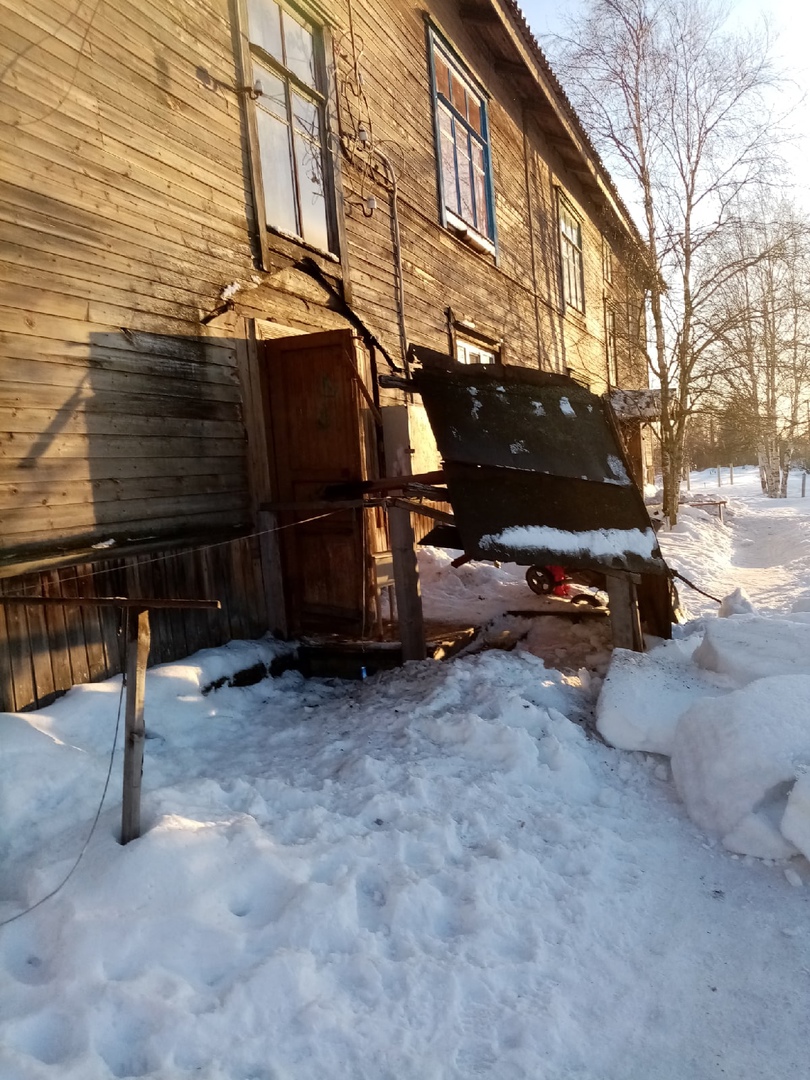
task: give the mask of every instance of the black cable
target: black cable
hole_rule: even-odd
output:
[[[125,682],[122,675],[121,689],[114,736],[107,773],[100,801],[88,836],[72,867],[62,881],[50,892],[28,908],[0,922],[0,928],[9,924],[21,918],[36,909],[54,896],[64,887],[79,865],[92,839],[98,823],[109,786],[114,761],[114,757],[120,724]]]
[[[670,572],[672,577],[680,580],[695,591],[721,605],[722,600],[701,589],[679,572],[671,569]]]

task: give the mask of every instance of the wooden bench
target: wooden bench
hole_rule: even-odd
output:
[[[713,512],[719,519],[721,523],[724,523],[724,509],[727,504],[727,500],[717,498],[682,499],[678,500],[680,505],[689,506]]]

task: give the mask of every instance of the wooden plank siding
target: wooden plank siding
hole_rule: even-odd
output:
[[[506,362],[571,372],[600,390],[607,376],[604,304],[616,310],[620,382],[627,387],[647,384],[638,338],[637,239],[583,176],[592,161],[572,171],[572,147],[548,137],[548,105],[514,46],[506,0],[491,0],[494,23],[484,32],[450,0],[289,0],[317,23],[330,27],[332,154],[339,156],[340,253],[326,254],[269,230],[263,245],[256,233],[247,117],[254,106],[243,94],[237,0],[52,0],[0,0],[0,561],[0,589],[75,596],[100,588],[138,595],[212,596],[223,601],[222,613],[162,612],[153,616],[152,663],[284,623],[266,610],[264,572],[255,538],[208,548],[209,537],[254,533],[259,506],[273,498],[256,347],[262,340],[352,327],[335,292],[315,280],[302,260],[313,260],[331,289],[350,297],[354,313],[396,360],[400,336],[389,188],[380,160],[358,152],[352,120],[361,119],[396,171],[406,334],[409,342],[444,350],[448,347],[448,310],[502,346]],[[480,253],[441,225],[425,15],[447,38],[487,96],[498,254]],[[42,704],[72,684],[120,670],[117,625],[109,612],[0,607],[0,708]],[[582,222],[586,311],[564,310],[556,201],[562,190]],[[363,100],[345,97],[352,64],[350,29],[362,46]],[[383,404],[402,402],[402,392],[375,387],[373,374],[389,368],[377,349],[368,379]],[[612,285],[602,279],[602,235],[610,235],[616,254]],[[376,510],[368,522],[371,550],[385,542],[387,524]],[[372,193],[378,208],[368,217],[360,201]]]
[[[146,597],[162,596],[228,599],[219,613],[164,610],[151,612],[152,640],[150,663],[160,663],[235,639],[261,637],[268,623],[256,537],[246,537],[213,546],[112,559],[0,579],[0,595],[34,595],[76,597],[123,595]],[[0,604],[0,712],[43,706],[75,684],[104,679],[123,670],[119,635],[120,617],[115,609]]]

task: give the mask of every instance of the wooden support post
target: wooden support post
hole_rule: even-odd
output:
[[[426,643],[414,535],[410,510],[391,505],[388,512],[394,571],[397,611],[403,661],[424,659],[426,655]]]
[[[624,574],[606,574],[606,581],[609,600],[609,607],[614,647],[627,649],[640,652],[644,650],[636,591],[636,575]]]
[[[717,468],[717,485],[718,487],[722,486],[721,466],[718,463]]]
[[[145,676],[150,643],[149,611],[145,609],[130,608],[127,613],[126,648],[126,705],[121,843],[126,844],[140,836],[140,805],[145,733],[144,718]]]
[[[268,628],[275,635],[283,639],[288,637],[289,631],[283,585],[280,549],[277,532],[278,524],[278,515],[271,511],[263,509],[258,511],[257,517],[261,566],[269,624]]]
[[[734,468],[733,464],[730,464],[729,469],[729,482],[732,487],[734,483]]]

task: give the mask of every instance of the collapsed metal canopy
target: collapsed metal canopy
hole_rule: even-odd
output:
[[[558,564],[586,568],[662,574],[668,573],[640,492],[633,481],[609,405],[571,378],[517,367],[468,366],[454,363],[447,355],[416,348],[413,353],[423,366],[412,371],[414,384],[421,395],[444,463],[449,495],[465,552],[474,557],[527,564]]]

